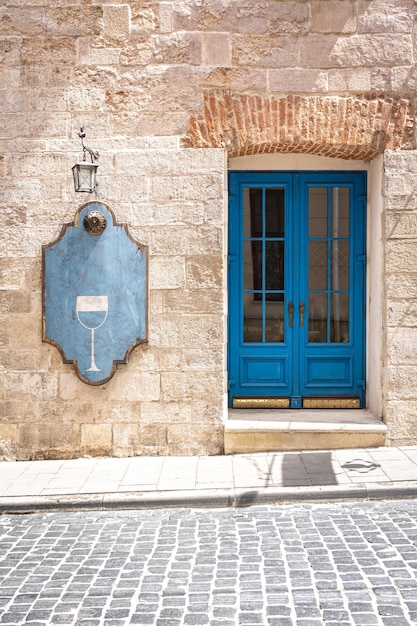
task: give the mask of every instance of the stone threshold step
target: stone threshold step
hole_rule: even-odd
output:
[[[375,418],[367,422],[332,422],[288,420],[288,415],[286,421],[275,421],[269,420],[229,419],[225,424],[224,440],[225,444],[225,454],[249,453],[275,451],[320,450],[366,447],[378,447],[386,445],[386,436],[387,428],[383,423]]]

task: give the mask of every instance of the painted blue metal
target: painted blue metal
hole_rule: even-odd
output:
[[[64,226],[59,239],[43,248],[44,291],[43,296],[43,340],[56,346],[62,353],[64,362],[72,362],[80,379],[89,384],[98,385],[105,383],[112,377],[118,363],[125,363],[131,350],[137,345],[147,341],[147,248],[133,240],[128,233],[126,226],[116,224],[112,211],[103,204],[93,202],[83,206],[77,212],[73,223]],[[98,211],[106,218],[106,229],[100,234],[90,234],[84,226],[84,218],[90,211]]]
[[[363,383],[365,368],[365,282],[366,172],[272,172],[236,171],[229,174],[229,353],[230,403],[233,397],[289,396],[292,408],[301,407],[303,396],[359,396],[363,406],[365,394]],[[262,297],[263,324],[262,339],[256,342],[245,342],[243,297],[253,293],[244,286],[244,260],[243,247],[248,238],[243,231],[244,190],[260,188],[265,199],[265,189],[281,187],[285,195],[285,215],[284,340],[280,342],[265,342],[265,304],[268,297],[263,283],[261,295],[257,295],[258,301]],[[343,187],[349,189],[350,207],[349,237],[339,237],[329,232],[323,240],[329,250],[334,241],[349,244],[349,289],[332,289],[330,283],[330,254],[327,262],[328,285],[324,293],[329,313],[332,294],[349,294],[349,338],[331,342],[329,314],[326,341],[319,343],[309,342],[309,320],[308,197],[309,189],[315,187],[331,189]],[[302,307],[304,303],[304,326],[301,325]],[[264,247],[267,239],[263,231],[261,239]],[[291,303],[294,309],[291,315],[289,311]]]

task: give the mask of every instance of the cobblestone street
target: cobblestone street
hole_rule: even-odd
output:
[[[33,626],[66,624],[87,626],[158,625],[170,626],[208,624],[213,626],[258,625],[282,626],[357,625],[405,626],[417,623],[417,501],[397,501],[393,502],[266,506],[237,509],[184,509],[89,513],[62,513],[0,517],[0,622],[3,626],[26,624]]]

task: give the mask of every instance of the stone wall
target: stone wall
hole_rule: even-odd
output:
[[[262,151],[287,151],[371,159],[389,148],[386,158],[386,222],[387,299],[384,343],[384,402],[388,423],[393,425],[392,441],[415,442],[416,384],[412,378],[417,362],[412,350],[414,316],[413,252],[414,152],[415,99],[417,87],[415,24],[416,3],[412,0],[179,0],[92,0],[3,0],[0,13],[0,455],[7,458],[69,457],[84,454],[211,454],[221,452],[224,410],[226,333],[225,328],[225,154],[255,154]],[[149,344],[136,349],[110,382],[96,389],[81,383],[54,347],[41,342],[41,246],[55,240],[63,223],[71,222],[80,204],[95,199],[108,204],[119,222],[129,223],[133,237],[150,246]],[[99,184],[96,194],[78,194],[73,191],[70,169],[81,154],[77,133],[84,124],[87,144],[99,150]],[[273,125],[270,103],[279,103],[285,114],[285,134],[280,121]],[[295,103],[308,103],[309,114],[291,106]],[[210,106],[222,102],[221,110]]]
[[[385,212],[384,219],[386,252],[385,257],[385,330],[384,343],[386,347],[384,386],[385,418],[389,429],[391,445],[401,445],[416,444],[417,438],[417,267],[417,151],[397,152],[390,151],[385,154]]]

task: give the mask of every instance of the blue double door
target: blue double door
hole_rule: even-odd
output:
[[[271,172],[231,171],[229,178],[229,406],[251,406],[251,402],[266,406],[311,407],[364,407],[365,385],[365,278],[366,172]]]

